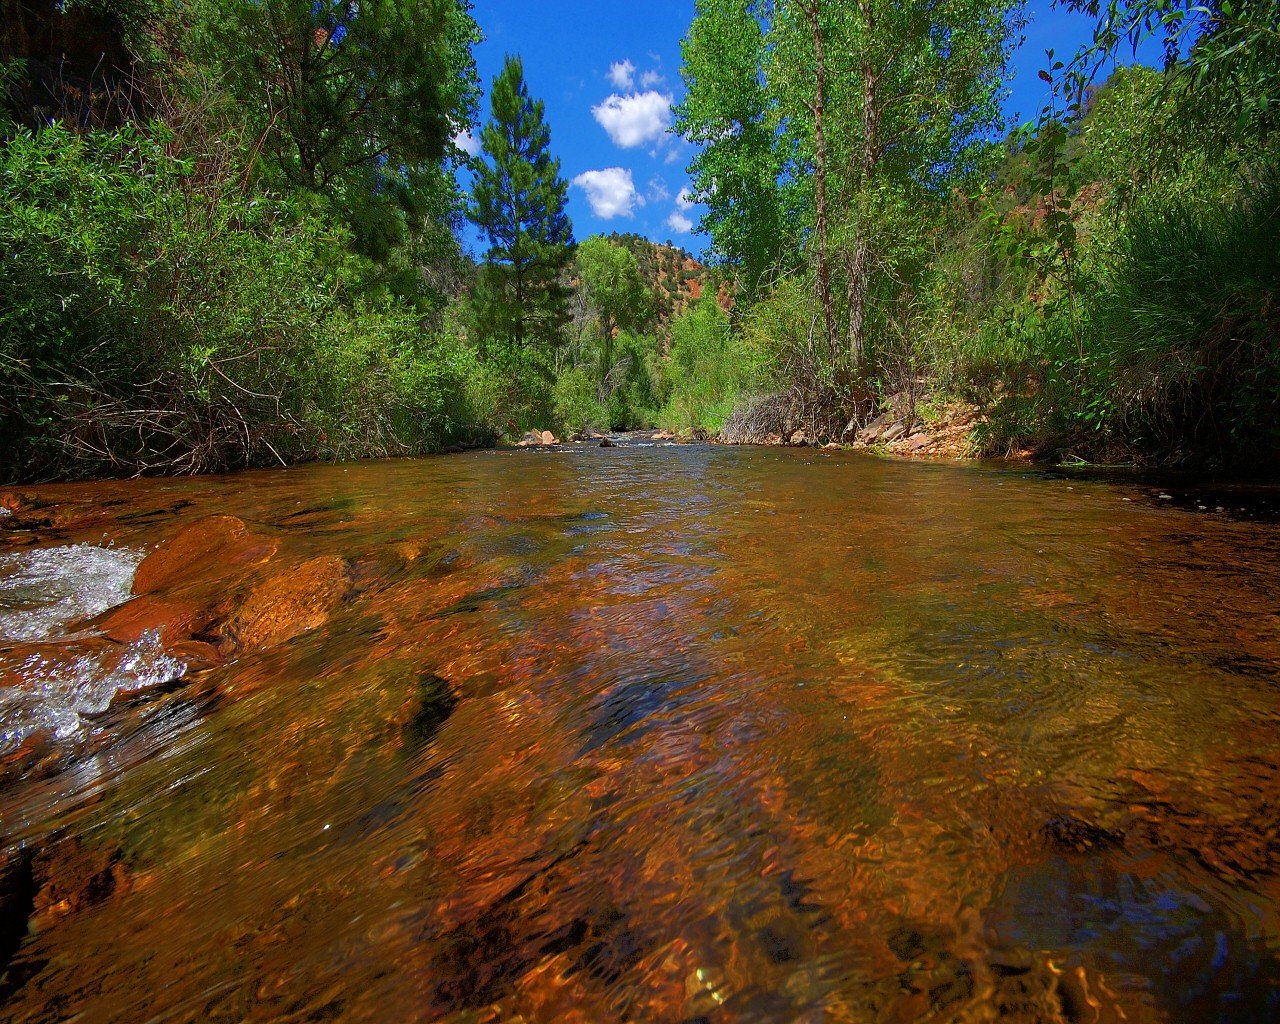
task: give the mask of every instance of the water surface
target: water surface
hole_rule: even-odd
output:
[[[0,623],[16,643],[39,614],[51,639],[74,624],[31,594],[32,551],[89,544],[142,553],[208,515],[234,515],[298,558],[341,557],[352,589],[324,626],[209,668],[167,665],[165,695],[119,724],[80,708],[63,767],[0,788],[0,845],[97,885],[39,897],[0,989],[0,1019],[18,1021],[884,1021],[1272,1021],[1280,1012],[1280,525],[1170,506],[1135,485],[1057,479],[1016,469],[903,464],[841,454],[690,446],[502,452],[181,481],[143,481],[35,491],[66,514],[35,548],[9,555],[22,600],[0,587]],[[93,602],[59,583],[44,603]]]

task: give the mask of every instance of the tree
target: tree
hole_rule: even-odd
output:
[[[991,140],[1002,123],[1000,105],[1012,48],[1018,37],[1020,0],[940,0],[904,5],[888,0],[793,0],[776,5],[766,77],[777,98],[786,130],[798,136],[798,144],[817,169],[818,207],[831,206],[830,249],[843,265],[846,295],[847,353],[854,370],[864,373],[868,356],[868,314],[880,288],[902,281],[908,260],[931,219],[953,193],[986,169],[985,157],[995,151]],[[818,230],[816,241],[821,279],[825,232]],[[829,188],[834,195],[823,204],[821,191]]]
[[[325,198],[332,213],[352,232],[356,250],[385,268],[384,282],[408,299],[423,290],[422,264],[457,253],[453,230],[460,225],[461,200],[453,173],[455,133],[472,122],[479,91],[471,48],[480,36],[467,0],[195,0],[183,16],[192,24],[179,33],[173,49],[189,56],[187,80],[193,88],[206,89],[210,79],[229,92],[236,115],[244,118],[248,146],[272,177]]]
[[[700,149],[689,168],[695,198],[708,207],[701,226],[710,235],[714,256],[738,269],[744,298],[759,292],[775,269],[793,269],[798,265],[805,207],[806,175],[796,174],[787,139],[780,129],[777,99],[764,80],[762,65],[766,55],[765,20],[754,0],[697,0],[697,13],[682,45],[686,97],[675,109],[675,130]]]
[[[550,156],[550,131],[544,117],[544,103],[530,98],[520,58],[508,56],[492,90],[492,118],[481,133],[483,159],[476,163],[470,217],[490,243],[476,293],[482,342],[497,339],[521,351],[531,344],[553,352],[562,340],[562,330],[568,319],[568,290],[563,279],[573,253],[572,227],[566,211],[567,183],[560,175],[560,161]]]
[[[581,286],[589,299],[599,312],[601,336],[605,347],[605,373],[613,365],[613,339],[615,330],[634,331],[643,328],[652,311],[652,297],[642,278],[636,257],[631,251],[600,236],[591,236],[578,247],[577,261]]]
[[[1102,67],[1112,64],[1119,50],[1128,47],[1135,56],[1141,43],[1152,39],[1163,46],[1168,75],[1156,103],[1176,97],[1181,114],[1198,120],[1220,152],[1230,151],[1241,138],[1260,142],[1274,132],[1280,119],[1280,0],[1065,0],[1065,6],[1096,18],[1092,41],[1068,65],[1059,83],[1078,107],[1082,105],[1085,89]]]

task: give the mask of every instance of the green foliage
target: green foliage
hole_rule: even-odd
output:
[[[578,246],[577,263],[579,280],[588,300],[599,312],[601,320],[600,328],[606,349],[606,362],[611,364],[612,341],[615,328],[627,331],[642,330],[653,315],[653,299],[641,276],[637,259],[631,251],[600,236],[592,236]]]
[[[319,455],[336,457],[427,450],[461,435],[474,417],[457,399],[467,367],[457,344],[423,342],[416,318],[402,309],[370,303],[350,291],[363,270],[344,233],[302,202],[245,194],[233,185],[192,181],[192,163],[166,154],[163,129],[127,126],[118,132],[78,135],[54,124],[37,133],[15,132],[0,150],[0,281],[0,431],[8,450],[7,473],[22,476],[144,469],[197,471]]]
[[[578,366],[567,370],[558,376],[552,391],[556,421],[569,436],[608,426],[606,413],[601,407],[597,396],[598,386],[591,372],[584,366]]]
[[[550,130],[545,121],[545,104],[530,97],[519,58],[509,56],[492,89],[492,118],[480,134],[484,158],[475,164],[470,216],[490,244],[476,294],[478,340],[484,349],[494,345],[522,349],[529,345],[540,347],[550,358],[563,342],[563,331],[568,319],[567,289],[562,279],[572,259],[572,227],[566,212],[567,183],[560,175],[560,162],[550,155]]]
[[[762,385],[762,359],[741,334],[730,329],[729,317],[709,295],[673,322],[670,358],[666,367],[668,398],[659,418],[663,425],[673,429],[718,431],[733,410],[739,399],[757,390]]]
[[[738,269],[745,296],[755,295],[777,268],[794,268],[807,221],[804,201],[807,185],[804,176],[796,173],[792,140],[783,132],[777,100],[760,73],[768,42],[759,5],[736,0],[697,0],[695,18],[682,45],[686,98],[676,108],[675,130],[700,148],[689,166],[696,198],[709,209],[701,227],[709,233],[716,256]]]
[[[1076,56],[1061,78],[1062,92],[1079,102],[1089,81],[1125,47],[1135,54],[1142,41],[1155,39],[1164,47],[1167,75],[1153,106],[1168,102],[1180,106],[1184,115],[1221,156],[1231,157],[1241,138],[1264,143],[1280,122],[1280,0],[1067,0],[1066,6],[1096,18],[1093,41]]]
[[[1121,236],[1091,313],[1095,342],[1107,359],[1113,373],[1120,426],[1133,441],[1165,461],[1180,461],[1204,452],[1227,453],[1240,460],[1280,452],[1280,252],[1280,169],[1272,167],[1244,185],[1236,196],[1211,203],[1176,199],[1137,207]]]
[[[438,305],[443,297],[427,285],[420,268],[449,261],[456,251],[452,232],[459,225],[460,199],[452,171],[454,131],[473,119],[479,88],[470,49],[480,36],[465,0],[196,0],[176,10],[174,82],[205,128],[222,117],[234,124],[267,174],[267,186],[277,190],[300,188],[327,199],[327,214],[348,228],[354,250],[374,262],[377,283],[410,302]],[[217,92],[209,95],[209,81],[217,82]]]

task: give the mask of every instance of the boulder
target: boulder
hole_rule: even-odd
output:
[[[320,556],[266,580],[255,587],[241,606],[232,613],[222,632],[237,648],[244,649],[272,646],[313,630],[324,624],[333,610],[350,590],[346,562],[337,556]]]
[[[559,444],[559,441],[551,431],[543,431],[541,434],[541,440],[543,445],[548,446]]]
[[[229,516],[213,516],[187,526],[145,558],[134,576],[133,593],[139,595],[184,588],[202,580],[226,580],[270,560],[276,553],[278,541],[251,535],[243,520]]]

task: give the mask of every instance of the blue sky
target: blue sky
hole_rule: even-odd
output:
[[[692,232],[700,213],[681,196],[688,183],[686,167],[693,150],[681,140],[666,133],[669,101],[681,98],[680,43],[694,15],[694,0],[474,0],[474,15],[486,37],[475,53],[486,94],[480,106],[483,120],[489,116],[487,90],[508,52],[522,55],[531,93],[545,101],[554,152],[561,158],[563,175],[571,182],[570,212],[579,241],[597,232],[636,232],[658,241],[670,241],[700,255],[706,240]],[[1047,86],[1036,77],[1046,65],[1045,50],[1052,46],[1060,56],[1073,54],[1090,33],[1089,19],[1053,8],[1047,0],[1031,0],[1026,41],[1015,56],[1016,74],[1005,110],[1012,119],[1022,122],[1033,117],[1047,97]],[[478,256],[483,247],[472,237]]]

